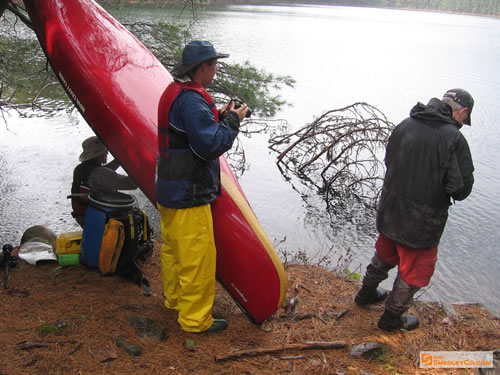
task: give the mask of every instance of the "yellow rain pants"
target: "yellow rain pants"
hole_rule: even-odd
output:
[[[209,328],[213,324],[212,310],[215,294],[216,251],[213,230],[211,208],[209,204],[192,208],[180,209],[167,208],[157,204],[161,217],[161,225],[163,244],[161,248],[161,269],[166,307],[178,311],[178,322],[183,330],[189,332],[200,332]]]

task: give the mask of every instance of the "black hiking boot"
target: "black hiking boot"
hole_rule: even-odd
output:
[[[227,322],[223,319],[214,319],[214,321],[212,325],[206,330],[201,332],[202,333],[215,333],[220,332],[226,329],[228,326]]]
[[[359,291],[355,297],[354,302],[359,306],[365,306],[370,304],[374,304],[382,301],[386,299],[388,295],[388,291],[382,288],[377,288],[375,289],[369,288],[363,285],[363,287]]]
[[[397,331],[395,330],[403,329],[409,331],[413,330],[417,328],[419,324],[418,318],[414,315],[407,315],[395,316],[390,314],[386,311],[379,320],[378,325],[379,329],[388,332]]]

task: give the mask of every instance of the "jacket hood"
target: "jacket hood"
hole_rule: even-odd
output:
[[[410,117],[422,123],[424,123],[432,127],[437,126],[441,126],[444,124],[451,124],[455,126],[459,129],[462,127],[462,124],[454,119],[452,116],[453,113],[451,107],[447,104],[436,98],[432,98],[427,105],[425,105],[419,102],[411,109],[410,113]]]

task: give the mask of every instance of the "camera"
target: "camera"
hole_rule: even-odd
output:
[[[236,99],[231,99],[235,104],[234,109],[236,109],[240,108],[243,103],[240,100]],[[250,118],[250,117],[252,113],[250,109],[249,107],[245,116],[246,118]]]

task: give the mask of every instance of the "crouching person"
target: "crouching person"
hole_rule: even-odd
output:
[[[119,174],[115,171],[121,166],[119,162],[116,158],[107,164],[108,149],[97,136],[92,136],[83,141],[82,146],[83,151],[79,158],[80,164],[76,166],[73,172],[73,180],[71,188],[71,195],[67,197],[72,199],[72,215],[83,229],[85,214],[89,203],[88,196],[91,193],[104,192],[109,192],[121,190],[135,190],[139,186],[128,176]]]

